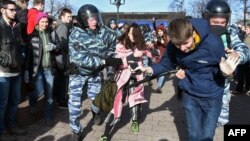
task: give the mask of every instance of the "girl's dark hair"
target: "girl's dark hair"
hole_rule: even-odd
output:
[[[141,30],[138,24],[134,23],[133,23],[131,24],[130,24],[126,31],[118,38],[118,41],[123,44],[124,44],[126,49],[134,49],[135,47],[139,50],[145,50],[146,48],[144,38]],[[132,42],[129,38],[128,34],[129,34],[130,29],[131,29],[133,28],[132,34],[134,39],[134,42]]]

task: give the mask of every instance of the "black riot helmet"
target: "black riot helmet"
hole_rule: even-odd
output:
[[[222,0],[210,0],[206,5],[204,10],[203,13],[203,17],[208,20],[212,17],[222,17],[226,18],[228,24],[231,14],[231,10],[229,5],[226,1]]]
[[[86,5],[81,6],[79,10],[78,9],[77,18],[78,22],[82,28],[88,28],[89,24],[88,26],[88,21],[86,21],[90,18],[95,18],[97,20],[98,24],[98,26],[104,25],[103,24],[102,19],[98,9],[93,5],[89,4],[84,4]]]
[[[115,24],[117,27],[117,22],[116,18],[110,18],[107,25],[110,29],[111,28],[111,24]]]
[[[117,21],[116,18],[110,18],[109,21],[109,25],[112,24],[112,23],[117,25]]]

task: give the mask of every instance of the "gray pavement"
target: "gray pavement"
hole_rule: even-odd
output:
[[[165,84],[162,90],[163,90],[162,94],[158,94],[155,89],[156,85],[156,81],[154,79],[152,88],[146,85],[145,90],[145,96],[148,100],[148,103],[143,104],[142,115],[140,121],[140,132],[136,134],[131,133],[130,128],[131,123],[130,118],[130,113],[128,107],[124,107],[121,121],[117,123],[116,127],[111,135],[111,141],[187,141],[187,135],[184,111],[183,112],[181,101],[177,99],[175,92],[174,83],[175,85],[175,79],[169,78]],[[20,136],[17,138],[21,141],[70,141],[71,133],[70,128],[68,124],[68,110],[55,108],[55,119],[56,123],[54,127],[47,127],[44,122],[41,118],[36,120],[32,116],[28,115],[28,110],[23,110],[22,117],[19,117],[19,124],[22,124],[24,128],[28,130],[28,134],[25,136]],[[230,124],[250,124],[250,96],[242,95],[232,96],[230,107]],[[83,114],[80,121],[85,128],[85,133],[84,141],[97,141],[100,136],[102,135],[105,124],[104,123],[99,126],[93,125],[92,116],[89,106],[90,106],[90,100],[84,100],[83,105]],[[221,127],[216,129],[216,133],[214,137],[214,141],[223,141],[223,127]],[[20,112],[22,109],[22,107],[27,107],[27,102],[24,106],[20,106]],[[101,117],[105,118],[104,113]],[[28,124],[28,123],[32,121],[32,124]]]

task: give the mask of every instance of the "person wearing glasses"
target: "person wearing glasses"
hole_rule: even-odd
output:
[[[16,135],[22,135],[26,134],[26,131],[17,127],[16,124],[16,115],[20,98],[20,82],[21,84],[20,67],[21,53],[19,49],[20,43],[20,29],[19,24],[15,22],[16,11],[16,7],[15,2],[8,0],[2,2],[1,8],[1,12],[2,16],[0,18],[0,90],[1,94],[0,99],[0,141],[12,141],[16,140],[16,136],[10,136],[7,134]],[[8,129],[8,133],[4,132]]]

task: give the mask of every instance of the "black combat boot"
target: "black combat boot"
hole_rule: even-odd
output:
[[[100,125],[101,122],[100,113],[95,113],[92,109],[91,112],[92,110],[94,124],[99,125]]]
[[[74,133],[73,132],[72,137],[71,141],[82,141],[83,139],[82,132],[78,133]]]

